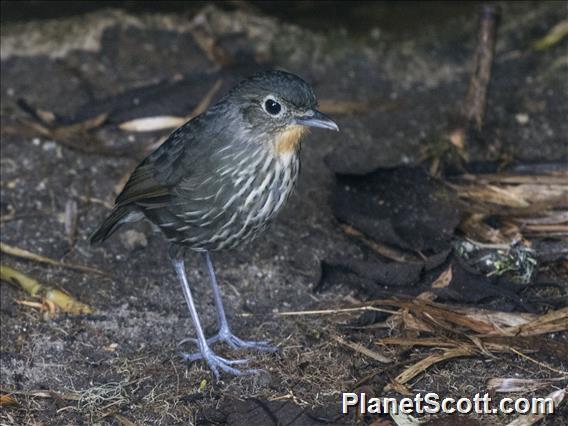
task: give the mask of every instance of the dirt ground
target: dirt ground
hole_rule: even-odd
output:
[[[279,316],[279,312],[347,306],[369,297],[352,286],[339,284],[320,292],[313,292],[320,280],[322,260],[340,256],[359,258],[363,252],[340,229],[329,202],[334,181],[333,170],[366,171],[416,162],[428,133],[443,125],[466,91],[477,23],[475,15],[449,19],[418,34],[393,35],[372,29],[366,37],[352,37],[349,31],[314,32],[242,9],[229,11],[207,6],[194,17],[172,14],[135,14],[110,9],[64,19],[2,24],[1,66],[1,214],[2,242],[42,255],[109,271],[111,278],[2,256],[3,262],[42,282],[62,288],[96,310],[94,314],[46,317],[44,312],[16,302],[32,299],[16,286],[0,284],[1,354],[0,364],[2,393],[14,391],[17,405],[0,409],[1,424],[286,424],[290,425],[371,423],[375,417],[340,416],[340,396],[368,374],[380,371],[367,386],[378,393],[398,371],[396,365],[384,365],[338,343],[333,337],[349,335],[345,328],[358,315],[317,315]],[[298,188],[287,208],[264,236],[237,251],[213,254],[234,333],[243,338],[272,340],[281,350],[276,354],[247,353],[251,367],[266,369],[266,374],[236,378],[225,376],[217,384],[203,362],[185,364],[177,354],[177,343],[194,331],[168,258],[165,240],[144,223],[133,227],[135,233],[117,235],[100,247],[89,247],[88,237],[108,212],[117,185],[134,166],[142,145],[158,135],[127,134],[110,125],[96,133],[112,147],[126,146],[127,156],[87,154],[31,132],[18,121],[25,115],[17,106],[18,98],[62,116],[76,115],[82,107],[129,90],[161,82],[194,79],[182,101],[186,115],[197,105],[218,78],[225,89],[261,65],[286,68],[313,83],[320,99],[368,101],[368,109],[349,114],[335,114],[342,133],[312,132],[302,147],[302,172]],[[498,130],[512,159],[529,163],[566,161],[567,112],[566,43],[525,59],[531,45],[566,16],[566,5],[559,2],[504,3],[487,122]],[[510,353],[494,357],[457,359],[438,365],[412,382],[412,389],[460,397],[486,391],[488,377],[556,378],[557,374]],[[207,334],[215,333],[215,312],[206,273],[197,255],[188,257],[188,274]],[[71,246],[65,232],[65,210],[70,200],[77,203],[77,237]],[[357,341],[365,345],[390,333],[387,329],[357,332]],[[511,416],[469,416],[483,424],[508,424]],[[219,40],[220,50],[204,48],[209,38],[196,36],[204,31]],[[541,424],[564,424],[567,404],[559,413]],[[566,361],[539,359],[565,372]],[[219,50],[238,58],[230,64],[219,58]],[[475,154],[480,162],[492,155],[482,150]],[[418,358],[423,350],[412,350],[406,357]],[[529,115],[528,123],[514,117]],[[225,347],[220,353],[233,356]]]

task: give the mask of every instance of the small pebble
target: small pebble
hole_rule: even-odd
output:
[[[144,233],[134,230],[128,230],[120,234],[120,239],[125,248],[131,251],[141,248],[145,248],[148,244],[147,238]]]
[[[518,123],[522,125],[526,125],[528,123],[529,119],[529,115],[525,113],[520,113],[515,115],[515,118]]]

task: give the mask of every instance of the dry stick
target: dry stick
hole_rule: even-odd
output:
[[[393,363],[392,359],[389,358],[379,353],[369,349],[358,343],[348,341],[338,336],[331,336],[334,340],[341,344],[350,348],[362,354],[379,362],[384,363]]]
[[[75,244],[77,232],[77,220],[78,216],[77,207],[77,202],[74,200],[68,200],[65,207],[65,220],[64,222],[65,226],[65,230],[70,248],[72,248]]]
[[[497,26],[499,14],[496,6],[492,5],[484,5],[481,13],[479,33],[478,34],[478,42],[474,58],[474,66],[462,112],[466,121],[466,128],[468,128],[473,124],[478,132],[482,130],[486,104],[487,92],[491,75],[491,68],[493,60],[496,35]]]
[[[412,261],[419,261],[414,255],[405,253],[398,249],[377,242],[366,237],[364,233],[350,225],[344,225],[346,224],[340,226],[342,231],[347,235],[357,238],[375,252],[385,257],[399,262]]]
[[[93,273],[105,276],[111,276],[111,274],[105,271],[81,265],[67,263],[63,262],[30,252],[26,250],[5,244],[0,242],[0,252],[13,256],[46,264],[89,273]]]
[[[331,315],[341,313],[357,312],[366,311],[384,312],[396,315],[400,315],[401,314],[397,311],[379,308],[372,306],[363,306],[359,307],[345,308],[332,309],[314,310],[296,311],[292,311],[278,312],[274,314],[277,316],[294,316],[317,315]]]
[[[54,396],[61,399],[72,400],[79,400],[80,397],[78,392],[56,393],[55,391],[47,390],[38,390],[22,391],[4,388],[0,386],[0,392],[4,392],[13,395],[21,395],[26,397],[49,398],[54,398]]]
[[[511,352],[512,352],[525,359],[540,366],[556,373],[564,375],[568,375],[568,372],[566,371],[559,370],[552,367],[533,358],[526,355],[512,347],[510,348]]]

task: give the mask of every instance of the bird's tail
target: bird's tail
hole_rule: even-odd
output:
[[[114,209],[108,217],[104,221],[100,227],[91,235],[90,240],[91,245],[97,244],[102,242],[109,238],[122,224],[138,220],[140,217],[132,209],[125,207],[120,207]]]

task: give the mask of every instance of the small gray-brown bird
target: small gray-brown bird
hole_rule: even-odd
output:
[[[229,360],[216,355],[209,345],[216,341],[224,341],[234,348],[250,348],[267,351],[276,350],[265,342],[244,341],[233,335],[227,321],[209,252],[234,247],[253,238],[266,228],[288,199],[296,183],[300,167],[300,141],[309,126],[339,131],[334,122],[316,109],[317,103],[312,87],[298,76],[282,71],[270,71],[257,74],[241,82],[217,103],[173,132],[165,142],[136,168],[116,201],[113,211],[91,238],[91,243],[103,242],[122,225],[145,218],[157,225],[171,244],[170,255],[185,296],[197,335],[198,354],[181,353],[185,360],[191,361],[203,358],[218,379],[220,370],[237,375],[252,373],[257,370],[240,370],[231,366],[248,360]],[[201,252],[207,265],[214,294],[220,330],[216,336],[207,340],[199,320],[185,272],[183,256],[183,248]]]

